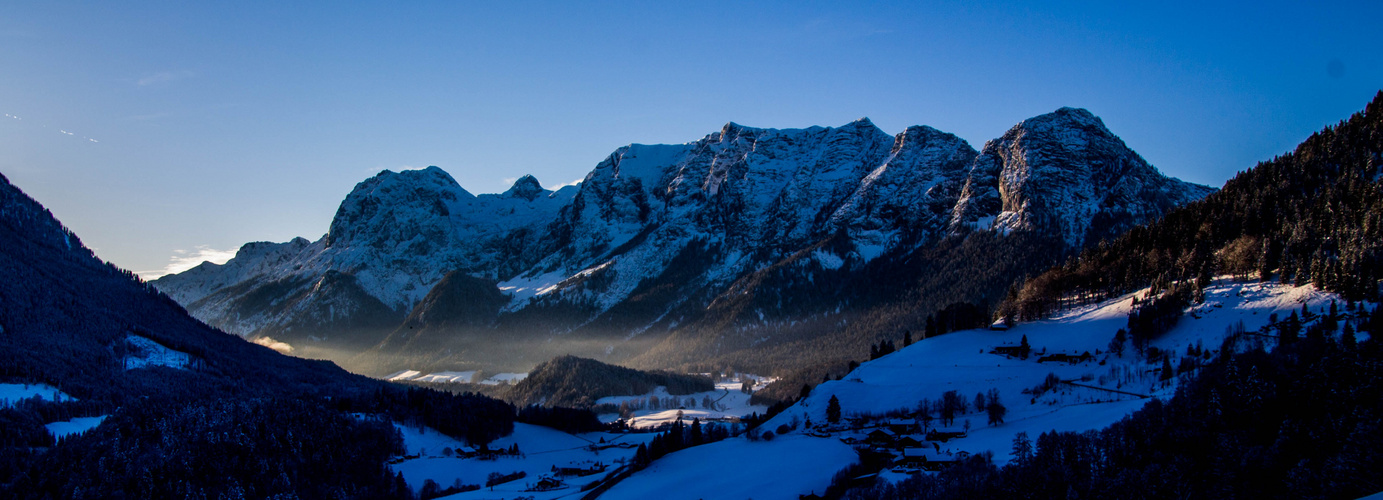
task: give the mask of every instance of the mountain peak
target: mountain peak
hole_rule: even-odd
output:
[[[740,135],[750,132],[758,131],[759,129],[742,125],[732,121],[726,123],[722,128],[721,133],[721,137],[724,138],[734,137]]]
[[[430,237],[439,238],[445,233],[443,220],[455,211],[456,204],[465,200],[473,200],[474,196],[463,188],[445,171],[435,166],[424,169],[395,172],[386,170],[358,184],[339,206],[328,233],[328,246],[351,240],[365,239],[380,245],[390,239],[389,235],[397,236],[393,241],[408,241],[404,234],[416,234],[422,227],[409,228],[403,221],[411,221],[430,228]]]
[[[530,175],[524,175],[515,182],[510,189],[501,195],[508,198],[523,198],[529,201],[533,200],[546,191],[534,176]]]
[[[1084,108],[1063,107],[1053,112],[1033,117],[1025,120],[1014,126],[1010,132],[1021,130],[1030,131],[1044,131],[1063,129],[1080,129],[1106,136],[1115,136],[1112,132],[1108,130],[1100,118]]]

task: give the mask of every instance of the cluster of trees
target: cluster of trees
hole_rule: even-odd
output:
[[[989,425],[998,425],[1003,423],[1003,419],[1007,414],[1007,408],[1002,402],[998,390],[992,388],[986,392],[977,392],[973,400],[967,401],[966,397],[954,390],[944,392],[938,400],[925,399],[919,400],[913,412],[925,427],[929,427],[933,421],[939,419],[939,424],[947,426],[953,425],[956,417],[970,413],[971,409],[978,413],[985,414],[988,418]]]
[[[885,339],[877,345],[871,344],[870,349],[870,360],[875,360],[879,358],[896,352],[896,348],[892,340]],[[905,338],[906,340],[905,345],[911,343],[910,338]]]
[[[653,395],[647,397],[621,401],[618,405],[606,404],[598,405],[592,409],[598,413],[606,413],[612,410],[617,411],[621,418],[631,418],[635,412],[645,409],[656,411],[667,409],[693,409],[699,406],[706,409],[717,410],[716,400],[708,394],[699,399],[692,396],[681,397],[677,396],[660,397]]]
[[[1191,303],[1191,291],[1187,285],[1173,285],[1165,293],[1141,300],[1134,300],[1133,311],[1129,314],[1126,334],[1131,340],[1134,348],[1141,356],[1146,350],[1149,342],[1164,333],[1171,330],[1178,322],[1184,310]],[[1150,291],[1151,295],[1161,290]],[[1116,338],[1120,337],[1116,331]]]
[[[428,500],[460,493],[479,490],[481,486],[477,484],[463,484],[458,477],[452,485],[444,489],[435,481],[431,479],[425,480],[418,496],[420,500]]]
[[[94,429],[30,458],[34,463],[22,473],[6,479],[5,495],[26,498],[78,498],[95,491],[106,497],[266,498],[281,495],[302,498],[350,497],[411,497],[411,493],[401,476],[390,472],[384,461],[404,452],[402,438],[389,421],[357,418],[333,409],[333,403],[323,398],[244,398],[214,401],[133,400]]]
[[[377,413],[387,415],[395,421],[407,425],[420,425],[430,427],[446,435],[462,439],[475,446],[483,446],[498,438],[512,433],[516,412],[512,405],[489,397],[466,393],[456,394],[429,389],[412,387],[405,388],[381,387],[366,396],[337,395],[334,399],[335,407],[343,411],[358,413]]]
[[[667,454],[687,448],[720,441],[731,436],[731,429],[723,425],[713,422],[703,426],[699,419],[694,419],[690,425],[685,425],[679,417],[669,428],[654,437],[646,446],[641,443],[636,451],[632,466],[636,469],[642,469],[653,461]]]
[[[547,407],[539,405],[530,405],[521,409],[518,414],[518,421],[525,423],[553,428],[570,433],[578,433],[599,431],[605,428],[593,411],[585,409],[578,409],[559,407]]]
[[[1383,415],[1383,378],[1376,376],[1383,368],[1383,324],[1376,309],[1372,314],[1344,321],[1344,327],[1321,326],[1321,335],[1310,335],[1267,352],[1260,347],[1211,359],[1167,401],[1153,399],[1145,408],[1104,430],[1085,432],[1046,432],[1033,441],[1026,434],[1015,437],[1012,462],[999,469],[988,456],[977,456],[936,475],[919,475],[895,484],[882,482],[850,491],[845,498],[898,499],[1009,498],[1354,498],[1378,492],[1377,471],[1383,468],[1383,455],[1377,452],[1383,437],[1378,415]],[[1221,353],[1234,353],[1236,338],[1230,337]],[[1353,336],[1358,332],[1370,332],[1369,339],[1361,342]]]
[[[1073,303],[1104,300],[1160,282],[1201,282],[1219,272],[1270,279],[1275,274],[1280,281],[1299,285],[1310,283],[1353,299],[1378,299],[1383,260],[1383,191],[1379,190],[1383,150],[1383,91],[1361,113],[1311,136],[1292,152],[1235,175],[1219,192],[1174,211],[1160,221],[1137,228],[1112,241],[1105,242],[1011,290],[1000,311],[1009,317],[1036,318]]]
[[[749,415],[741,417],[741,422],[745,424],[746,428],[752,429],[769,420],[781,413],[801,399],[801,396],[784,401],[780,401],[770,404],[763,414],[757,412],[753,412]]]

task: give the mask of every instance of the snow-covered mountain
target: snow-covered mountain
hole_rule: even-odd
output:
[[[450,175],[435,166],[421,170],[393,172],[387,170],[358,184],[340,205],[327,234],[313,243],[300,237],[285,243],[248,242],[225,264],[204,263],[184,273],[163,277],[154,283],[205,322],[234,333],[271,335],[297,340],[363,332],[375,333],[392,329],[443,277],[454,271],[493,279],[507,268],[523,267],[525,248],[536,243],[542,228],[576,193],[574,186],[555,191],[544,190],[532,176],[521,177],[506,193],[474,195],[461,188]],[[359,341],[371,345],[380,337],[366,337]]]
[[[1003,230],[1032,229],[1059,234],[1068,245],[1076,246],[1121,234],[1139,223],[1157,218],[1180,203],[1201,198],[1213,191],[1208,187],[1182,182],[1161,175],[1106,128],[1100,119],[1084,109],[1062,108],[1055,112],[1024,120],[998,139],[987,142],[973,164],[954,214],[954,224],[968,224],[978,228]]]
[[[1165,177],[1131,151],[1088,111],[1066,108],[1022,122],[979,152],[957,136],[919,125],[891,137],[865,118],[836,128],[766,129],[730,124],[700,140],[680,145],[631,145],[617,149],[576,186],[548,192],[527,176],[504,194],[473,196],[440,169],[382,173],[359,184],[341,205],[327,235],[316,242],[252,243],[225,265],[209,264],[154,282],[204,321],[236,333],[306,340],[354,335],[371,344],[409,318],[405,334],[411,342],[437,318],[471,327],[512,323],[545,315],[561,318],[540,323],[549,334],[594,329],[633,337],[656,323],[670,329],[743,283],[747,276],[790,259],[845,274],[883,256],[909,252],[951,234],[976,229],[1046,233],[1075,248],[1163,214],[1171,207],[1204,196],[1212,189]],[[505,305],[477,307],[467,296],[495,302],[490,283],[509,300]],[[444,304],[458,304],[465,313],[444,310]],[[452,272],[473,278],[442,281]]]

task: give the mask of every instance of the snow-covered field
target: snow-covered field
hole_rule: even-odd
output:
[[[948,428],[960,430],[968,419],[971,428],[966,436],[935,445],[945,454],[992,452],[999,465],[1010,461],[1014,434],[1025,431],[1033,441],[1044,431],[1082,431],[1102,428],[1141,408],[1149,399],[1107,390],[1164,398],[1172,396],[1177,380],[1160,381],[1155,366],[1137,358],[1130,346],[1121,358],[1105,352],[1116,330],[1126,327],[1133,294],[1103,303],[1068,311],[1050,320],[1021,324],[1007,331],[967,330],[922,340],[891,355],[865,363],[842,380],[822,383],[806,398],[759,428],[770,431],[793,421],[824,423],[829,398],[838,397],[844,415],[881,414],[898,409],[911,409],[922,399],[938,400],[945,391],[956,390],[969,403],[978,392],[996,389],[1008,410],[1004,423],[990,428],[986,415],[975,412],[959,416]],[[854,461],[855,455],[839,438],[864,436],[871,428],[854,431],[837,427],[828,438],[806,436],[802,426],[770,442],[731,439],[670,454],[613,488],[604,498],[795,498],[800,494],[823,491],[833,473]],[[1307,286],[1296,287],[1274,283],[1238,282],[1221,278],[1206,290],[1206,301],[1193,307],[1172,330],[1150,344],[1173,353],[1176,360],[1194,345],[1217,351],[1229,327],[1241,321],[1250,333],[1268,324],[1271,313],[1283,318],[1305,305],[1317,313],[1338,297]],[[1022,392],[1040,384],[1049,373],[1090,387],[1061,386],[1038,397]],[[990,353],[996,346],[1017,346],[1025,335],[1035,353],[1026,360]],[[1093,359],[1075,364],[1036,361],[1044,354],[1064,353],[1076,355],[1089,351]],[[887,472],[883,476],[898,479],[906,476]]]
[[[395,382],[465,383],[475,383],[486,385],[514,384],[526,378],[528,373],[514,373],[508,372],[495,374],[479,381],[475,380],[477,370],[463,371],[445,371],[425,374],[417,370],[402,370],[386,376],[382,379]]]
[[[944,460],[966,453],[993,452],[997,464],[1009,462],[1015,433],[1026,432],[1032,440],[1045,431],[1082,431],[1102,428],[1141,408],[1151,398],[1170,398],[1179,379],[1161,380],[1158,364],[1150,364],[1128,347],[1122,357],[1106,352],[1116,330],[1126,327],[1135,293],[1108,302],[1066,311],[1049,320],[1020,324],[1006,331],[982,329],[957,332],[919,341],[881,359],[865,362],[842,380],[821,383],[809,396],[759,428],[779,435],[771,441],[734,438],[669,454],[614,486],[602,498],[631,499],[656,498],[797,498],[799,494],[823,493],[833,474],[856,460],[856,452],[841,439],[861,439],[881,425],[884,413],[910,413],[920,399],[939,400],[945,391],[957,391],[968,404],[978,393],[996,391],[1008,411],[1002,423],[991,427],[986,414],[971,409],[946,427],[933,420],[929,427],[968,431],[964,436],[921,445]],[[415,489],[431,478],[444,488],[456,484],[484,484],[490,473],[526,472],[527,478],[447,498],[469,499],[532,496],[540,498],[577,497],[580,487],[600,480],[634,455],[636,444],[650,440],[654,434],[588,434],[576,436],[541,427],[517,423],[514,434],[490,444],[494,450],[517,444],[523,456],[488,459],[444,457],[443,449],[470,451],[466,445],[432,431],[401,427],[410,455],[421,455],[393,465]],[[1321,313],[1336,296],[1307,287],[1220,279],[1207,288],[1205,301],[1190,308],[1175,328],[1151,342],[1151,346],[1172,353],[1173,364],[1194,347],[1216,352],[1232,326],[1241,323],[1250,333],[1268,324],[1271,314],[1283,319],[1304,306]],[[635,410],[631,426],[650,427],[673,421],[680,410],[683,420],[741,416],[764,409],[748,405],[749,395],[740,392],[740,382],[719,382],[715,391],[690,395],[696,404],[656,410],[645,407]],[[564,488],[543,492],[525,491],[557,467],[583,466],[598,462],[610,466],[604,473],[567,479]],[[825,427],[828,399],[837,397],[845,417],[867,417],[859,430],[844,423]],[[672,397],[662,387],[647,395],[602,398],[597,403],[617,405]],[[997,346],[1018,346],[1025,336],[1033,351],[1027,360],[993,353]],[[1081,356],[1088,352],[1091,357],[1075,362],[1038,360],[1054,353]],[[1051,375],[1064,382],[1039,395],[1030,391]],[[880,477],[897,480],[908,473],[885,470]],[[412,372],[395,375],[416,380],[423,374]],[[817,426],[813,436],[806,433],[808,421]],[[602,420],[613,421],[618,415],[608,414]],[[794,428],[779,434],[783,425]]]
[[[190,356],[186,353],[168,348],[150,339],[135,335],[126,336],[129,351],[124,360],[125,369],[136,369],[154,366],[163,366],[172,368],[185,369],[190,363]]]
[[[638,444],[649,442],[655,435],[650,433],[625,434],[593,433],[574,435],[544,427],[516,422],[514,433],[490,444],[490,449],[507,449],[516,443],[522,455],[518,457],[505,456],[492,460],[473,458],[449,458],[444,455],[444,448],[471,450],[470,446],[429,429],[422,430],[400,426],[409,455],[420,454],[419,458],[406,460],[391,466],[395,471],[401,472],[409,485],[417,491],[430,478],[444,488],[456,483],[484,485],[490,473],[508,474],[522,470],[527,476],[518,480],[488,488],[445,497],[451,499],[482,499],[532,496],[541,499],[570,496],[579,491],[580,486],[600,480],[634,455]],[[544,475],[551,476],[553,467],[588,467],[598,462],[609,466],[605,472],[579,478],[566,478],[567,488],[545,492],[524,492]]]
[[[0,387],[0,408],[6,408],[11,406],[19,400],[35,397],[48,401],[58,402],[75,400],[76,399],[49,385],[43,384],[24,384],[2,383]]]
[[[600,498],[637,500],[644,499],[775,499],[796,500],[799,494],[824,492],[835,472],[856,460],[856,453],[848,446],[835,439],[790,435],[770,442],[755,442],[734,438],[707,445],[690,448],[667,455],[617,485]]]
[[[630,427],[638,429],[650,428],[673,423],[680,412],[685,423],[698,418],[704,421],[724,420],[746,416],[755,412],[763,412],[767,410],[766,406],[749,404],[750,395],[740,391],[742,383],[739,378],[716,383],[716,390],[685,395],[677,396],[680,400],[692,399],[695,403],[684,408],[661,409],[657,410],[649,409],[647,403],[650,398],[666,399],[672,397],[664,387],[660,386],[650,393],[642,395],[605,397],[597,400],[597,404],[610,404],[618,406],[623,403],[640,403],[644,408],[632,412],[633,417],[628,420]],[[615,413],[600,414],[601,422],[612,422],[621,417]],[[713,403],[713,408],[706,408],[703,403],[708,397]],[[763,378],[751,375],[746,375],[742,377],[757,381]]]
[[[85,432],[99,425],[106,417],[105,415],[93,417],[80,417],[67,421],[60,421],[47,424],[45,426],[53,436],[60,439],[71,435]]]
[[[57,402],[77,401],[77,399],[60,391],[54,387],[44,384],[19,384],[5,383],[0,385],[0,408],[7,408],[13,405],[17,401],[36,397],[44,401]],[[106,416],[96,417],[83,417],[75,418],[69,421],[59,421],[46,424],[47,429],[57,438],[61,438],[86,431],[97,426]]]
[[[811,396],[768,422],[770,430],[795,418],[824,423],[827,402],[833,395],[839,399],[843,414],[862,413],[879,414],[901,408],[911,408],[922,398],[937,400],[945,391],[956,390],[969,402],[977,393],[997,389],[1008,411],[1003,428],[1013,429],[1009,435],[1026,429],[1026,419],[1039,419],[1032,431],[1043,432],[1045,417],[1057,411],[1062,419],[1088,420],[1091,428],[1102,427],[1124,415],[1092,420],[1085,415],[1100,412],[1097,404],[1141,399],[1107,391],[1066,387],[1037,399],[1022,392],[1039,384],[1050,373],[1065,381],[1087,379],[1080,384],[1150,396],[1167,397],[1174,391],[1175,381],[1160,382],[1153,366],[1137,358],[1130,346],[1121,358],[1105,352],[1116,330],[1126,327],[1133,298],[1133,294],[1109,302],[1068,311],[1052,319],[1018,325],[1008,331],[976,330],[956,332],[921,341],[892,355],[863,364],[843,380],[827,382],[816,387]],[[1295,287],[1272,283],[1218,281],[1207,289],[1205,302],[1196,306],[1171,331],[1152,341],[1150,345],[1174,353],[1174,361],[1195,344],[1211,350],[1219,348],[1230,326],[1242,321],[1249,332],[1266,325],[1273,312],[1284,318],[1305,303],[1316,312],[1337,297],[1309,286]],[[1034,354],[1026,360],[989,353],[996,346],[1017,346],[1026,335]],[[1087,352],[1094,356],[1090,361],[1074,364],[1036,361],[1044,354],[1063,353],[1077,355]],[[956,418],[956,427],[968,419],[975,430],[988,424],[986,416],[976,413]],[[972,452],[993,449],[999,462],[1007,462],[1008,446],[985,448],[975,446]],[[962,440],[955,446],[970,447],[972,443]]]

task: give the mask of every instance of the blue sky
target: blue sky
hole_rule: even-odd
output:
[[[1288,150],[1313,132],[1359,111],[1383,85],[1383,54],[1376,23],[1383,15],[1380,2],[1188,4],[899,2],[579,3],[575,2],[191,3],[46,2],[6,6],[0,20],[0,172],[48,207],[103,257],[136,272],[155,274],[175,260],[220,255],[250,241],[321,237],[340,201],[356,183],[380,171],[440,165],[473,193],[501,192],[516,177],[532,173],[548,187],[577,180],[621,144],[693,142],[730,121],[761,127],[836,126],[866,115],[889,134],[920,123],[959,135],[978,148],[1022,119],[1067,106],[1088,108],[1161,171],[1188,180],[1217,186],[1237,172]]]

